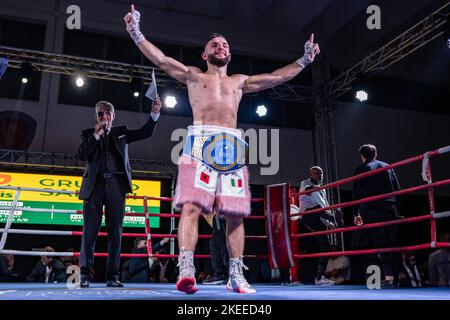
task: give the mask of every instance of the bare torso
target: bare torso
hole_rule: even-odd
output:
[[[194,124],[210,125],[214,125],[233,128],[237,127],[237,113],[240,101],[243,93],[242,88],[243,79],[240,75],[226,76],[219,76],[215,74],[203,73],[197,73],[192,80],[187,81],[189,99],[193,112]]]

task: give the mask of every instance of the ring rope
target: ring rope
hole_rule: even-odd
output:
[[[307,194],[324,189],[328,189],[361,179],[366,177],[404,165],[423,160],[424,154],[416,156],[403,160],[402,160],[378,169],[366,172],[347,178],[336,181],[313,189],[292,194],[291,197],[297,197],[301,195]],[[450,145],[448,146],[442,147],[436,150],[430,151],[428,153],[429,157],[431,157],[442,154],[450,152]]]

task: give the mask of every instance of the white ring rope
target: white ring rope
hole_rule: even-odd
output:
[[[32,208],[18,207],[15,211],[35,212],[39,212],[58,213],[77,213],[77,210],[71,209],[72,210],[56,209],[36,208]],[[13,207],[9,206],[0,206],[0,210],[9,210]]]
[[[17,190],[25,191],[42,192],[48,192],[55,193],[53,192],[64,194],[77,194],[77,192],[76,191],[60,190],[55,189],[37,188],[26,188],[10,186],[0,186],[0,189],[4,189]]]
[[[13,221],[15,210],[17,206],[19,197],[21,190],[19,186],[16,190],[15,195],[12,206],[11,206],[7,221],[5,225],[4,231],[2,234],[0,241],[0,251],[3,250],[6,243],[8,232],[10,228]]]
[[[73,256],[73,252],[57,252],[37,251],[31,251],[11,250],[0,250],[0,254],[3,254],[8,255],[8,254],[20,256],[69,256]]]
[[[23,229],[9,229],[7,234],[18,234],[39,235],[57,235],[68,236],[73,235],[72,231],[49,230],[43,230]],[[3,233],[5,229],[1,228],[0,232]]]

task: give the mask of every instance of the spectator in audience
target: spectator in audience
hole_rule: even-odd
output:
[[[211,274],[210,274],[205,271],[200,271],[197,277],[197,280],[196,278],[197,283],[201,283],[208,278],[211,277]]]
[[[327,267],[325,272],[325,276],[336,284],[343,284],[349,281],[351,277],[351,266],[350,261],[348,257],[344,255],[339,255],[341,256],[330,257],[328,261]],[[334,246],[331,249],[332,252],[337,252],[341,250],[341,248]]]
[[[78,266],[79,264],[79,257],[75,256],[62,256],[64,257],[60,257],[60,260],[63,264],[66,270],[69,266],[74,265]],[[75,249],[73,248],[69,248],[68,250],[67,248],[67,252],[75,252]]]
[[[173,283],[177,281],[178,271],[177,266],[177,262],[176,258],[160,258],[159,260],[161,268],[160,267],[160,272],[159,281],[162,283]],[[159,252],[159,253],[164,254],[169,253],[169,252],[166,247],[163,247]]]
[[[17,270],[15,263],[15,259],[14,255],[10,254],[6,254],[8,255],[0,255],[0,282],[19,282],[23,281],[23,278]]]
[[[424,277],[424,273],[420,269],[417,263],[415,253],[412,251],[402,251],[402,262],[398,276],[398,283],[400,287],[424,287],[423,281]]]
[[[158,258],[154,257],[150,258],[146,257],[133,257],[123,264],[122,269],[122,281],[130,283],[147,283],[151,282],[151,278],[157,273],[158,275],[157,279],[159,280],[160,264]],[[136,238],[134,244],[134,248],[132,252],[134,254],[147,254],[147,240],[144,238]],[[162,249],[165,244],[169,242],[170,238],[164,238],[159,242],[152,246],[152,253],[158,253]]]
[[[27,282],[36,282],[51,283],[66,282],[66,271],[63,264],[53,256],[42,255],[40,261],[38,261],[33,269],[26,279]],[[55,252],[54,248],[47,246],[42,250],[45,252]]]
[[[428,268],[430,285],[433,286],[446,287],[450,286],[450,246],[441,248],[430,254],[428,262]],[[446,231],[442,236],[440,241],[445,242],[450,245],[450,232]]]

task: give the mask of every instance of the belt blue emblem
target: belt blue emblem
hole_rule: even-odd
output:
[[[235,171],[245,166],[248,150],[248,144],[242,139],[230,134],[224,133],[218,133],[210,136],[192,135],[188,136],[186,143],[183,149],[183,154],[194,158],[200,161],[208,167],[219,172],[230,172]],[[194,144],[196,138],[205,140],[201,144],[201,146]],[[200,148],[202,150],[195,150]]]

